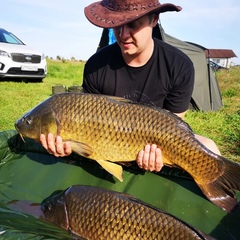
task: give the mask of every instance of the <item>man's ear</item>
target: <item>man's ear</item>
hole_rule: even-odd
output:
[[[159,15],[157,15],[155,14],[153,18],[153,26],[154,28],[157,24],[159,20]]]

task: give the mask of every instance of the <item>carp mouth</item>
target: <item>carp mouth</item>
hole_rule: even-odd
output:
[[[26,143],[25,139],[24,139],[23,135],[20,131],[17,126],[17,124],[15,124],[15,127],[20,136],[24,143]]]
[[[19,134],[24,143],[26,143],[26,142],[22,134],[19,132]]]

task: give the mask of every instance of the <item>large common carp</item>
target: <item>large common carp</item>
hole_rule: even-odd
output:
[[[214,239],[208,236],[178,219],[173,216],[147,204],[129,195],[124,194],[96,187],[75,185],[69,188],[58,195],[51,197],[42,204],[42,208],[45,218],[50,221],[77,235],[90,240],[127,240],[136,239],[155,240],[159,239],[164,240],[175,240]]]
[[[25,136],[34,139],[38,141],[41,133],[46,135],[50,132],[55,135],[60,135],[64,141],[71,141],[71,146],[73,151],[79,154],[97,161],[106,170],[122,181],[122,167],[114,162],[133,161],[136,157],[137,153],[148,143],[152,144],[155,143],[162,151],[163,161],[165,165],[178,167],[184,170],[190,174],[208,199],[221,208],[230,212],[234,210],[237,205],[237,201],[234,195],[234,190],[240,190],[240,165],[213,153],[199,142],[190,128],[183,120],[168,111],[158,108],[132,103],[125,99],[114,97],[99,95],[79,93],[64,93],[54,95],[34,108],[17,121],[15,125],[21,136]]]

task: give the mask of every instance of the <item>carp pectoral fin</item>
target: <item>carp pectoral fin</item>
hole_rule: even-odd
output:
[[[122,182],[123,181],[122,176],[122,167],[119,165],[108,161],[102,160],[96,160],[103,168],[114,176],[120,181]]]
[[[70,144],[73,151],[78,154],[82,156],[87,157],[91,155],[92,155],[93,151],[92,147],[89,146],[83,143],[74,141],[70,141]]]
[[[162,152],[162,160],[164,165],[170,167],[174,167],[181,168],[173,162],[174,161],[169,160],[169,158],[164,155],[164,152]]]
[[[131,162],[126,162],[122,161],[117,163],[120,164],[126,167],[128,167],[132,166],[133,162],[132,164],[132,160]]]

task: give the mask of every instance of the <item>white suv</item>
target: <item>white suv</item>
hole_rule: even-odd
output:
[[[19,39],[11,33],[1,28],[0,29],[0,80],[4,78],[9,79],[17,79],[41,81],[46,76],[47,72],[47,65],[46,60],[44,54],[35,49],[33,49],[27,46]]]

